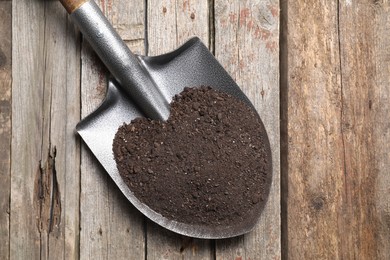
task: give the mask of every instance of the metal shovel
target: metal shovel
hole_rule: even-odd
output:
[[[170,220],[159,214],[137,199],[122,179],[117,169],[112,150],[113,139],[118,128],[125,122],[129,122],[137,117],[148,117],[153,119],[166,120],[169,116],[169,103],[175,95],[181,92],[185,87],[205,85],[228,93],[242,100],[254,109],[252,104],[228,74],[198,38],[192,38],[175,51],[157,57],[149,57],[134,55],[128,48],[104,16],[93,0],[60,0],[73,20],[116,80],[109,80],[106,98],[98,109],[81,121],[76,128],[79,134],[122,192],[133,205],[147,217],[158,224],[177,233],[193,237],[217,239],[237,236],[249,232],[255,225],[266,202],[258,203],[258,208],[252,216],[247,216],[246,220],[233,226],[196,225]],[[268,196],[271,180],[271,171],[266,186]],[[269,142],[267,138],[267,153],[270,161],[271,155]]]

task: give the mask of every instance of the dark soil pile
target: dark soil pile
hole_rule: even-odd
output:
[[[271,175],[271,160],[267,155],[266,134],[258,115],[244,103],[225,93],[219,92],[208,87],[186,88],[181,94],[176,96],[171,105],[171,116],[166,122],[156,121],[144,118],[139,118],[119,128],[113,143],[114,156],[121,176],[139,200],[145,203],[152,209],[169,219],[190,224],[223,225],[230,225],[244,220],[246,215],[252,215],[253,210],[259,210],[260,204],[264,204],[268,192]]]

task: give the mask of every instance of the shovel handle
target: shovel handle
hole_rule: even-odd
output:
[[[89,0],[60,0],[61,3],[65,8],[69,14],[73,13],[76,10],[82,5]]]
[[[157,119],[164,120],[168,119],[170,111],[169,102],[164,96],[142,64],[140,60],[134,55],[123,41],[93,0],[60,0],[69,13],[72,20],[79,28],[83,35],[87,40],[111,73],[121,86],[121,87],[136,104],[144,114],[146,116],[152,119]]]

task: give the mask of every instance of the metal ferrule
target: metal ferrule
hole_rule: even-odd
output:
[[[82,5],[71,14],[71,18],[80,29],[83,35],[88,41],[103,62],[117,81],[119,82],[121,86],[147,117],[154,119],[166,120],[169,116],[169,101],[166,100],[138,59],[129,49],[108,21],[94,1],[90,0]]]

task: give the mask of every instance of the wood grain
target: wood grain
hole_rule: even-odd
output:
[[[281,250],[280,239],[280,155],[279,113],[279,1],[221,1],[215,0],[215,56],[236,81],[255,106],[263,121],[270,139],[273,161],[273,181],[270,196],[257,226],[252,232],[242,237],[224,241],[217,241],[217,249],[216,253],[217,259],[230,259],[234,257],[245,259],[279,259]]]
[[[208,1],[189,1],[185,0],[169,1],[156,1],[152,0],[148,2],[147,16],[148,18],[147,24],[148,34],[149,55],[156,55],[168,52],[173,50],[182,44],[192,36],[198,36],[206,45],[209,40],[209,5]],[[212,259],[214,254],[213,243],[211,240],[204,240],[188,238],[166,230],[155,224],[148,222],[147,231],[147,259]]]
[[[344,190],[342,194],[344,219],[344,230],[350,234],[342,246],[343,251],[342,258],[375,259],[385,259],[389,257],[390,249],[390,177],[389,173],[390,153],[390,131],[389,127],[390,113],[390,36],[390,1],[379,1],[369,2],[360,0],[349,3],[340,2],[339,11],[339,32],[341,79],[342,109],[341,113],[342,127],[341,137],[343,142],[344,158]]]
[[[199,1],[178,0],[174,1],[160,1],[150,0],[148,3],[148,8],[147,12],[148,22],[147,26],[148,34],[149,55],[158,55],[175,49],[189,39],[190,37],[197,36],[206,44],[208,43],[209,35],[209,2],[205,0]]]
[[[10,259],[25,259],[30,258],[39,259],[41,254],[40,239],[37,217],[35,213],[35,198],[34,185],[36,177],[41,167],[43,117],[44,77],[44,22],[43,18],[45,10],[43,1],[14,1],[12,11],[12,21],[13,31],[12,38],[13,44],[12,53],[13,59],[12,70],[13,74],[12,99],[12,131],[13,135],[12,142],[11,171],[11,213],[10,230],[11,234],[10,241]]]
[[[79,156],[78,143],[71,129],[79,119],[79,59],[77,55],[77,43],[76,32],[68,28],[66,13],[58,2],[19,1],[13,5],[13,64],[12,69],[14,74],[12,106],[13,126],[11,177],[11,233],[10,242],[11,258],[24,259],[28,258],[57,259],[66,257],[78,258],[78,235],[79,229],[78,216]]]
[[[318,1],[309,5],[303,1],[289,1],[284,19],[287,23],[287,28],[284,60],[287,64],[285,83],[288,122],[285,145],[288,165],[283,168],[283,175],[289,192],[283,196],[287,207],[287,226],[283,235],[287,237],[283,254],[293,259],[387,259],[389,255],[389,176],[388,172],[389,158],[389,93],[390,67],[388,35],[389,28],[389,3],[385,1]]]
[[[5,260],[9,259],[9,242],[10,234],[9,230],[10,212],[10,188],[11,144],[11,80],[12,76],[11,65],[11,34],[12,30],[11,25],[11,13],[12,9],[11,2],[7,1],[8,2],[0,2],[0,85],[0,142],[1,146],[0,151],[0,177],[1,181],[0,196],[0,258]]]
[[[60,57],[66,57],[66,66],[61,68],[66,70],[66,75],[61,82],[53,86],[52,103],[57,105],[52,105],[52,117],[51,138],[57,142],[52,142],[56,147],[57,152],[56,161],[56,168],[58,181],[64,197],[62,204],[63,212],[62,219],[64,228],[61,231],[64,237],[64,245],[59,245],[59,247],[64,247],[64,259],[79,259],[80,213],[80,140],[75,134],[75,125],[80,121],[80,83],[81,79],[80,56],[80,34],[69,20],[69,17],[65,16],[65,28],[56,34],[55,43],[59,39],[66,39],[66,46],[62,53],[59,50],[54,58],[53,66],[56,66],[56,60]],[[65,14],[58,4],[53,4],[52,8],[63,14]],[[54,10],[47,12],[53,16]],[[60,89],[61,84],[65,87]]]
[[[287,259],[387,259],[390,254],[390,88],[390,5],[389,0],[318,1],[254,0],[150,1],[101,0],[97,2],[119,33],[134,52],[155,55],[172,50],[195,34],[213,49],[217,58],[238,83],[257,108],[269,134],[273,155],[274,172],[270,198],[255,230],[245,236],[217,241],[193,239],[177,235],[148,221],[127,201],[90,152],[74,133],[76,123],[95,109],[105,96],[107,72],[89,46],[81,37],[58,1],[0,0],[0,259],[280,259],[281,253]],[[279,58],[279,4],[281,9],[281,54]],[[281,166],[282,170],[281,191],[279,172]],[[282,193],[282,211],[279,205]],[[279,76],[281,84],[279,97]],[[146,45],[145,30],[148,36]]]
[[[144,220],[141,214],[128,202],[90,151],[83,144],[81,154],[81,185],[80,208],[81,215],[80,250],[80,259],[144,259],[145,251]],[[103,1],[96,1],[102,10],[122,37],[127,41],[135,53],[143,53],[144,18],[144,1]],[[82,52],[82,82],[81,101],[83,118],[92,112],[103,100],[107,86],[106,77],[108,73],[87,42],[83,41]]]
[[[341,195],[344,189],[343,185],[344,167],[343,162],[344,158],[341,134],[341,80],[337,12],[338,8],[337,1],[322,1],[310,6],[302,3],[302,1],[288,4],[288,91],[288,169],[284,173],[288,180],[287,208],[288,220],[287,224],[288,248],[288,256],[293,259],[306,258],[341,258],[340,254],[339,243],[344,243],[340,238],[339,228],[343,228],[337,221],[343,219],[343,215],[339,215],[339,211],[342,206]]]

